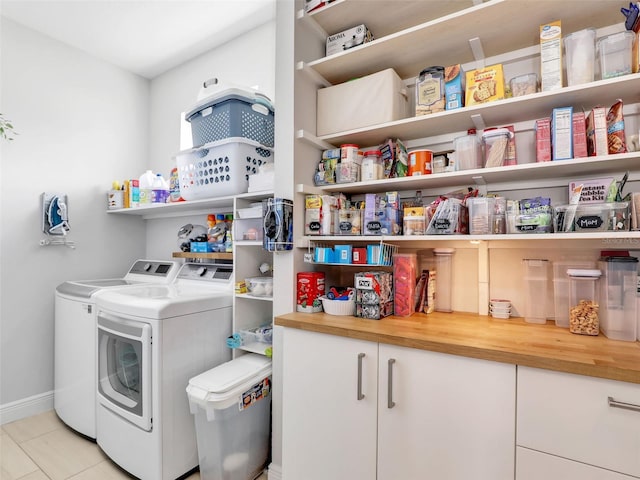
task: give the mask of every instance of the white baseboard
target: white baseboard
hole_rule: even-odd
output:
[[[282,480],[282,473],[281,466],[273,463],[272,462],[269,466],[268,471],[268,480]]]
[[[2,405],[0,405],[0,425],[2,425],[53,409],[54,405],[54,392],[51,391],[36,395]]]

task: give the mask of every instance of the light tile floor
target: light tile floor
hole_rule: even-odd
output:
[[[3,425],[0,432],[0,480],[114,480],[134,478],[115,465],[101,450],[97,444],[76,433],[61,422],[53,410],[44,413]],[[187,480],[200,480],[200,473],[196,472],[188,477]],[[256,480],[268,480],[265,473]]]

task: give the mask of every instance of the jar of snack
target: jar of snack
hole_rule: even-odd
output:
[[[416,116],[445,111],[444,67],[440,66],[432,66],[421,71],[416,81]]]
[[[382,155],[380,150],[369,150],[364,153],[364,157],[361,164],[361,173],[360,177],[361,181],[379,180],[384,178],[384,169],[382,159]]]
[[[601,275],[601,271],[597,269],[568,269],[567,272],[570,282],[570,292],[569,299],[570,303],[569,318],[569,328],[571,333],[587,335],[598,335],[600,327],[599,322],[599,280]]]

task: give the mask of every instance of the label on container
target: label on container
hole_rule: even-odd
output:
[[[240,411],[244,410],[250,407],[259,401],[269,396],[270,392],[270,383],[269,378],[265,378],[260,382],[253,386],[248,390],[242,393],[240,397],[239,408]]]

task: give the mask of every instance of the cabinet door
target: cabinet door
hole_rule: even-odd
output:
[[[380,344],[379,352],[378,480],[421,480],[428,479],[457,480],[513,480],[515,451],[515,366],[457,356]],[[393,360],[391,382],[393,407],[389,403],[389,359]]]
[[[518,366],[517,445],[635,476],[640,478],[640,386],[635,384]]]
[[[285,328],[283,342],[283,447],[283,480],[376,480],[377,355],[378,344],[335,336]],[[365,397],[358,397],[359,363],[361,367],[361,392]]]
[[[574,480],[633,480],[633,477],[614,472],[582,463],[576,462],[555,456],[520,447],[517,447],[516,464],[516,480],[544,480],[551,479]]]

